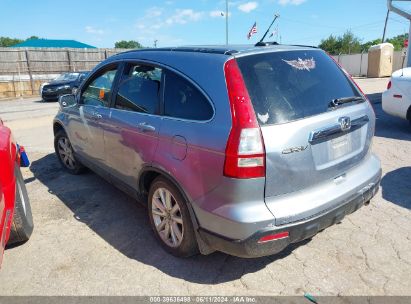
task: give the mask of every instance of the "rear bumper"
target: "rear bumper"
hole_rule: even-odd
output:
[[[286,248],[289,244],[301,241],[311,237],[327,227],[339,222],[347,215],[357,210],[370,200],[378,191],[381,177],[381,170],[374,180],[343,204],[335,208],[315,216],[296,222],[290,224],[263,229],[258,231],[249,237],[243,240],[233,240],[200,228],[199,234],[202,238],[211,248],[239,257],[252,258],[272,255],[281,251]],[[280,239],[263,243],[259,243],[260,238],[269,235],[277,234],[283,232],[288,232],[289,236]]]

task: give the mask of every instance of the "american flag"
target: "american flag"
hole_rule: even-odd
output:
[[[247,35],[247,39],[249,40],[252,36],[253,35],[257,33],[257,26],[256,21],[250,30]]]

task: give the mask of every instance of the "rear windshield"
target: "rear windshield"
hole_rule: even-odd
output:
[[[308,50],[306,51],[285,51],[268,53],[239,57],[237,61],[241,71],[256,113],[260,125],[276,124],[283,123],[323,113],[330,110],[329,104],[333,99],[344,97],[361,96],[343,72],[325,52],[317,50]]]

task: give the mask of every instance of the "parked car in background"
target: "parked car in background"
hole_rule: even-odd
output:
[[[411,68],[405,68],[394,72],[387,86],[387,90],[383,92],[382,97],[382,107],[384,111],[388,114],[402,118],[408,120],[411,124]]]
[[[259,46],[191,47],[137,50],[115,55],[98,65],[74,95],[60,97],[60,109],[54,120],[55,151],[63,167],[72,174],[78,174],[87,166],[136,198],[147,203],[149,220],[156,238],[165,250],[176,256],[191,256],[199,251],[204,254],[217,250],[241,257],[258,257],[277,253],[289,245],[312,236],[368,203],[378,190],[381,176],[380,162],[370,149],[375,127],[375,115],[371,105],[352,80],[324,51],[312,47],[277,45]]]
[[[60,96],[66,94],[70,94],[76,91],[82,82],[86,77],[89,72],[73,72],[71,73],[65,73],[60,75],[60,76],[48,83],[43,84],[40,88],[40,94],[43,101],[57,101]]]
[[[10,129],[6,127],[0,119],[0,164],[1,168],[0,173],[0,265],[6,244],[15,244],[24,242],[28,240],[33,230],[33,221],[29,199],[23,178],[20,170],[20,166],[29,166],[28,160],[23,147],[17,145],[12,136]]]

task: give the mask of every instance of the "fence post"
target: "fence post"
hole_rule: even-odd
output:
[[[15,97],[17,97],[17,94],[15,82],[15,73],[13,73],[12,79],[13,89]]]
[[[20,65],[22,61],[21,56],[21,51],[18,51],[18,55],[17,68],[19,79],[19,96],[21,100],[24,93],[24,88],[22,84],[21,73],[20,69]]]
[[[68,66],[68,70],[69,72],[73,71],[72,63],[71,59],[70,50],[67,50]]]
[[[30,80],[32,95],[34,95],[34,82],[31,70],[31,64],[29,58],[29,53],[27,49],[25,51],[26,62],[29,76]]]
[[[360,68],[359,75],[361,78],[362,74],[362,63],[364,50],[362,50],[360,60]]]

